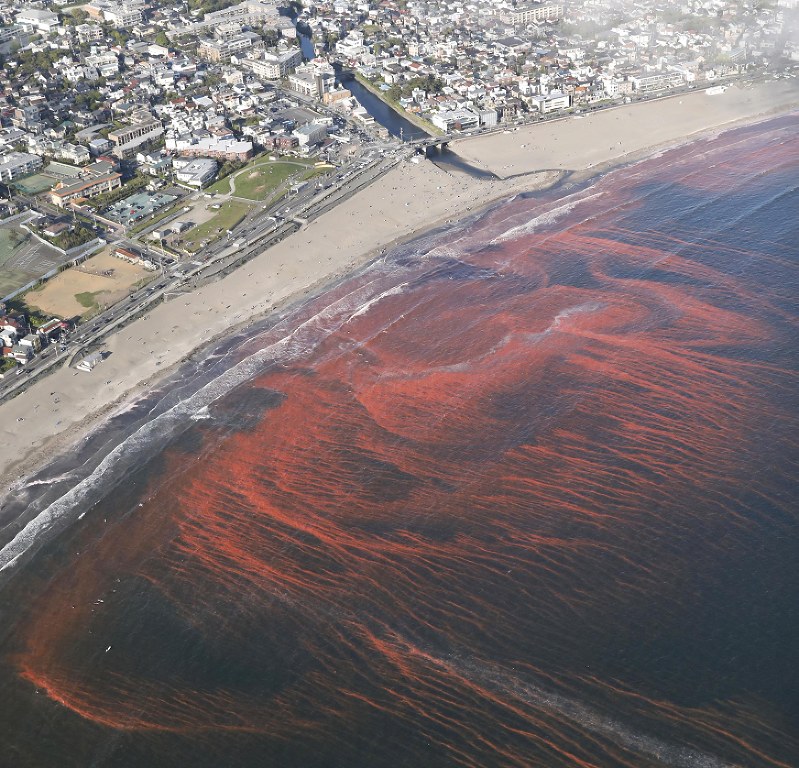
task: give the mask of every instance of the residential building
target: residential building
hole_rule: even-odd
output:
[[[288,75],[288,87],[292,90],[306,97],[316,97],[318,94],[318,86],[315,78],[310,72],[304,71],[296,71]]]
[[[7,55],[12,52],[15,48],[20,48],[26,46],[29,41],[29,35],[22,26],[18,24],[0,27],[0,54]]]
[[[445,132],[449,132],[452,130],[468,130],[479,126],[479,115],[467,109],[455,109],[453,110],[443,110],[432,116],[431,122]]]
[[[95,176],[94,175],[68,183],[60,182],[50,193],[51,202],[61,207],[66,206],[69,202],[80,199],[94,197],[103,193],[112,191],[122,186],[120,172],[111,172],[106,174]]]
[[[18,152],[11,152],[0,157],[0,181],[6,182],[29,175],[41,168],[43,164],[42,158],[36,155]]]
[[[104,33],[102,28],[99,24],[85,23],[75,27],[79,42],[84,43],[98,41],[103,39]]]
[[[537,95],[531,98],[531,106],[543,114],[547,114],[554,111],[568,108],[571,104],[571,98],[568,93],[564,93],[558,90],[554,90],[546,94]]]
[[[90,151],[84,146],[70,143],[66,143],[55,152],[55,156],[59,159],[66,160],[76,165],[82,165],[89,162],[91,159]]]
[[[325,94],[335,89],[335,71],[328,62],[315,60],[313,62],[297,67],[294,73],[288,75],[288,87],[306,97],[320,98]]]
[[[41,337],[35,333],[30,333],[18,340],[21,346],[26,346],[32,349],[33,353],[38,353],[41,349]]]
[[[142,22],[144,3],[137,0],[129,0],[119,3],[108,0],[93,0],[92,2],[84,6],[84,10],[93,18],[105,20],[118,28],[124,28],[131,27]]]
[[[494,109],[483,109],[478,112],[479,120],[481,126],[490,127],[495,127],[498,123],[498,112]]]
[[[111,151],[113,147],[112,142],[105,138],[101,137],[91,139],[88,143],[88,147],[91,155],[97,157]]]
[[[215,29],[226,23],[236,23],[241,26],[263,26],[276,27],[280,19],[277,2],[270,0],[245,0],[245,2],[205,14],[203,21],[193,22],[173,29],[173,35],[192,34],[197,34],[204,30]]]
[[[634,90],[641,92],[646,92],[655,91],[678,86],[684,84],[685,80],[681,72],[669,71],[671,72],[660,72],[631,78]]]
[[[198,138],[190,136],[185,138],[168,136],[166,140],[166,147],[185,156],[196,157],[206,157],[224,160],[247,160],[253,155],[253,144],[249,141],[211,137]]]
[[[137,110],[131,117],[131,125],[110,132],[108,138],[116,146],[113,150],[114,154],[120,157],[149,141],[154,140],[164,134],[163,125],[146,110]]]
[[[27,31],[48,35],[56,29],[60,23],[58,18],[58,14],[49,11],[36,8],[24,8],[18,12],[16,19],[16,23],[21,26]]]
[[[262,59],[247,61],[250,67],[255,75],[267,79],[281,79],[302,63],[302,51],[298,48],[292,48],[276,53],[266,52]]]
[[[564,10],[563,4],[557,3],[530,3],[514,7],[508,15],[509,21],[515,25],[526,25],[533,22],[548,21],[553,21],[559,19],[563,16]]]
[[[364,34],[359,31],[351,31],[345,38],[336,42],[335,47],[337,53],[346,58],[351,59],[356,59],[368,51],[364,43]]]
[[[242,33],[232,37],[220,39],[213,39],[205,38],[201,40],[197,50],[197,55],[213,63],[229,62],[232,56],[239,54],[251,48],[255,40],[260,40],[260,37],[251,33]]]
[[[126,3],[120,4],[113,4],[103,10],[103,19],[119,29],[129,28],[142,22],[143,18],[142,10],[137,7],[133,7]]]

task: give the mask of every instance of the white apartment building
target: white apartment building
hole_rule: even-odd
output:
[[[349,59],[355,59],[368,51],[364,43],[364,36],[362,32],[358,31],[351,31],[344,39],[336,42],[336,52]]]
[[[0,157],[0,181],[7,182],[30,174],[42,167],[43,162],[41,157],[32,154],[17,152],[12,152]]]
[[[79,41],[83,43],[88,42],[97,41],[103,39],[104,34],[101,26],[97,24],[85,23],[77,26],[75,30],[77,33]]]
[[[300,48],[294,48],[278,53],[266,53],[261,60],[251,60],[250,65],[252,70],[255,75],[262,78],[275,80],[284,77],[291,71],[302,63],[302,54]]]
[[[113,153],[120,156],[148,141],[154,140],[164,133],[162,124],[147,111],[142,110],[133,114],[132,125],[110,132],[108,137],[115,146]]]
[[[641,92],[646,92],[655,91],[678,86],[684,84],[685,80],[681,72],[662,72],[630,78],[635,90]]]
[[[112,5],[103,10],[103,16],[105,20],[118,28],[126,28],[131,27],[142,22],[143,18],[142,11],[138,8],[125,3],[118,5]]]
[[[85,62],[88,67],[94,67],[100,76],[106,78],[114,77],[119,71],[119,62],[116,54],[109,52],[87,56]]]
[[[40,33],[46,35],[55,30],[59,25],[58,15],[50,11],[42,10],[34,8],[24,8],[17,13],[16,22],[27,31]]]
[[[531,97],[531,106],[543,114],[546,114],[561,109],[565,109],[569,107],[571,102],[570,95],[557,90],[553,90],[546,94],[539,95]]]
[[[553,21],[562,18],[564,11],[564,6],[559,3],[533,3],[514,8],[508,15],[509,21],[515,25],[525,25],[533,22],[544,21]]]
[[[215,63],[230,61],[231,56],[235,55],[252,48],[253,44],[252,35],[248,33],[241,34],[225,39],[201,39],[197,52],[200,57]]]
[[[479,116],[470,110],[466,109],[456,109],[454,110],[443,110],[439,112],[431,117],[431,122],[445,132],[449,132],[452,130],[467,130],[479,126]]]
[[[195,22],[185,25],[174,30],[174,35],[197,34],[205,30],[215,30],[223,24],[233,22],[243,26],[265,26],[278,27],[280,18],[277,8],[277,3],[270,0],[247,0],[236,5],[206,14],[202,21]]]

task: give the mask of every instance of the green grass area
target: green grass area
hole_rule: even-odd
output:
[[[227,194],[231,192],[231,177],[235,188],[235,196],[257,201],[263,201],[272,195],[278,187],[289,179],[292,175],[303,172],[303,165],[292,162],[274,161],[263,161],[246,167],[232,176],[217,182],[209,188],[209,191]]]
[[[295,157],[294,156],[285,159],[286,162],[290,162],[297,163],[304,165],[314,165],[320,160],[316,157]]]
[[[33,279],[30,275],[19,270],[13,270],[4,268],[0,270],[0,298],[8,295],[25,285]]]
[[[15,253],[17,249],[26,239],[19,231],[9,228],[0,228],[0,298],[9,294],[31,281],[34,277],[25,271],[5,266]]]
[[[182,239],[187,250],[195,252],[208,243],[216,240],[225,234],[227,230],[231,230],[243,219],[251,207],[245,203],[231,200],[223,204],[218,212],[209,220],[191,229]]]
[[[83,292],[75,294],[75,298],[80,305],[88,309],[95,308],[99,306],[95,298],[99,292]]]
[[[336,170],[334,166],[324,166],[326,167],[311,168],[303,173],[300,180],[306,181],[312,179],[316,177],[328,175],[332,170]]]
[[[17,362],[12,358],[3,358],[0,362],[0,373],[6,373],[12,369],[17,367]]]

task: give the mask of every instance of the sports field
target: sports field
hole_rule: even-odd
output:
[[[286,160],[271,160],[258,158],[244,168],[210,186],[208,191],[223,194],[232,194],[237,197],[260,202],[269,199],[283,185],[290,181],[297,182],[305,179],[313,174],[313,160],[298,158]]]
[[[137,283],[154,277],[157,273],[129,263],[111,255],[111,249],[107,249],[76,267],[71,267],[52,278],[41,287],[24,295],[25,303],[30,307],[61,318],[69,318],[88,315],[100,308],[113,304],[126,296]]]
[[[257,201],[263,201],[272,195],[278,187],[293,175],[301,172],[305,169],[299,165],[291,163],[266,161],[246,168],[236,174],[232,178],[232,186],[230,177],[218,182],[211,187],[210,191],[228,194],[233,188],[235,196]]]
[[[48,191],[54,187],[58,181],[57,178],[39,173],[14,182],[12,185],[24,194],[35,195],[45,191]]]
[[[42,276],[65,261],[63,255],[54,249],[37,241],[27,231],[17,227],[0,227],[0,298],[7,296],[28,283]]]

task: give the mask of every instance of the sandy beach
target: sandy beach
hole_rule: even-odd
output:
[[[116,408],[124,408],[147,386],[173,368],[192,351],[227,332],[322,287],[368,261],[383,248],[446,221],[455,220],[505,196],[550,185],[570,170],[586,176],[700,134],[799,106],[799,80],[789,80],[742,88],[734,86],[716,97],[697,92],[673,98],[618,107],[576,119],[571,118],[454,142],[452,148],[471,162],[495,172],[498,180],[478,181],[459,174],[449,174],[426,160],[417,164],[406,161],[369,186],[226,277],[168,301],[104,340],[102,348],[113,353],[90,374],[64,368],[30,385],[24,394],[0,405],[0,470],[4,479],[2,496],[13,493],[13,485],[75,442]]]

